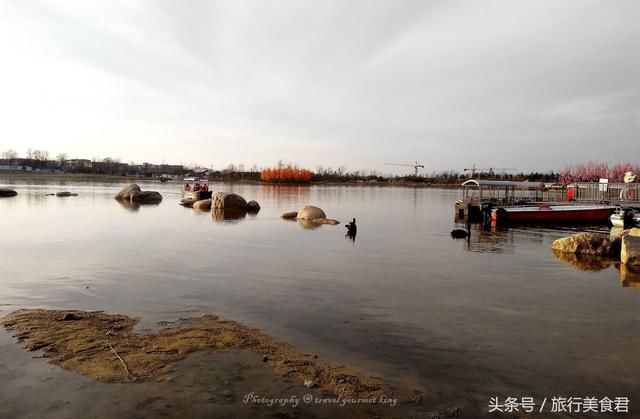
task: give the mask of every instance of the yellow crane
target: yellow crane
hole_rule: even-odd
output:
[[[415,175],[417,178],[418,174],[418,170],[419,168],[423,168],[425,167],[424,165],[417,162],[417,161],[413,164],[395,163],[383,163],[386,165],[393,165],[398,166],[413,167],[415,170]]]

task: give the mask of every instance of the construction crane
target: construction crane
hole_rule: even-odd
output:
[[[414,164],[408,164],[388,163],[383,163],[386,165],[393,165],[398,166],[413,167],[415,170],[415,175],[417,178],[418,174],[418,169],[420,168],[424,168],[425,166],[421,164],[416,161]]]
[[[473,164],[472,168],[465,168],[464,171],[465,172],[471,171],[471,177],[474,178],[477,171],[478,172],[486,172],[490,174],[493,174],[495,170],[496,171],[506,172],[507,171],[511,171],[518,170],[515,168],[480,168],[476,167],[476,164]]]

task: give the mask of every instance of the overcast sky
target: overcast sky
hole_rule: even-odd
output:
[[[561,168],[568,163],[597,159],[609,163],[627,159],[640,161],[640,1],[529,1],[371,1],[338,0],[174,1],[0,0],[0,152],[11,147],[23,154],[28,147],[47,149],[52,156],[64,151],[71,157],[118,157],[123,160],[226,166],[230,163],[261,166],[274,164],[280,159],[314,169],[317,165],[400,172],[382,163],[421,161],[427,170],[462,169],[474,163],[487,167],[513,167],[522,170]]]

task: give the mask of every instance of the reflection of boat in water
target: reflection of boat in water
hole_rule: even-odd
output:
[[[208,190],[209,188],[209,183],[208,179],[204,178],[191,177],[191,178],[184,178],[185,185],[183,185],[182,196],[182,201],[196,201],[204,199],[210,199],[212,196],[212,191]],[[206,185],[206,190],[201,189],[195,190],[197,184],[200,189]],[[189,185],[190,189],[186,189],[186,185]]]
[[[492,213],[492,220],[498,222],[520,222],[524,223],[531,222],[576,223],[606,223],[614,210],[614,207],[607,205],[550,205],[545,204],[537,206],[513,207],[504,207],[496,209]]]
[[[610,220],[611,224],[615,227],[625,227],[625,219],[627,222],[627,226],[631,227],[635,227],[640,226],[640,213],[636,210],[632,208],[625,208],[617,207],[615,213],[610,216]]]

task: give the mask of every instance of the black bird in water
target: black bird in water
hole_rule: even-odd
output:
[[[354,217],[353,220],[344,226],[347,228],[347,232],[346,237],[348,237],[352,240],[355,240],[357,233],[356,219]]]
[[[456,239],[457,238],[466,238],[469,234],[468,232],[462,229],[455,229],[453,230],[452,230],[450,234],[451,234],[452,238]]]

